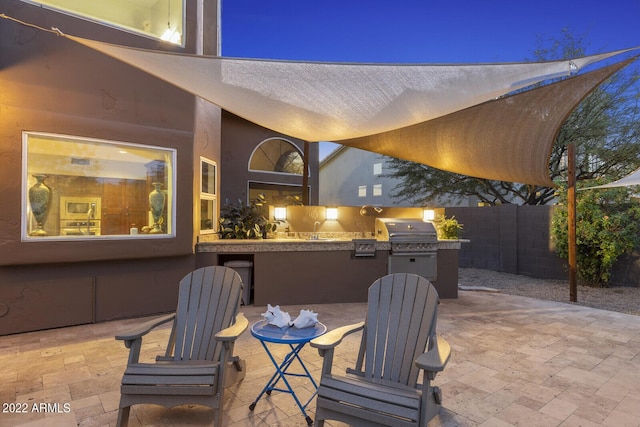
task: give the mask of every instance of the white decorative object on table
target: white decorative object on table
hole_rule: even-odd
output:
[[[285,327],[290,326],[291,322],[290,316],[287,312],[283,312],[278,304],[274,307],[268,304],[266,312],[262,314],[263,318],[270,324],[281,328]]]
[[[313,327],[318,323],[318,314],[310,310],[306,310],[302,309],[299,315],[290,325],[300,329],[304,328]]]

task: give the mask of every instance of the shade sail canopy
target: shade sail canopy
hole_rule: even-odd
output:
[[[254,60],[159,52],[121,46],[76,37],[66,36],[71,39],[143,70],[213,103],[228,111],[264,127],[307,141],[338,141],[392,130],[433,119],[495,98],[529,85],[551,78],[570,75],[588,65],[626,51],[619,51],[570,60],[534,63],[451,65],[363,64]]]
[[[636,186],[640,185],[640,168],[630,174],[616,181],[606,184],[579,189],[582,190],[608,188],[623,187]]]
[[[563,84],[551,94],[520,98],[522,93],[488,106],[484,103],[538,82],[573,74],[588,65],[637,48],[618,51],[569,60],[532,63],[425,65],[421,64],[361,64],[252,60],[159,52],[120,46],[66,35],[70,39],[141,69],[254,123],[281,133],[308,141],[332,141],[422,163],[453,172],[486,178],[550,186],[548,166],[551,145],[560,125],[569,112],[584,95],[590,83]],[[561,103],[557,102],[567,86],[573,92]],[[592,90],[602,79],[593,76]],[[475,105],[482,110],[467,110]],[[529,103],[534,101],[538,102],[534,108]]]
[[[342,141],[342,144],[423,163],[437,168],[475,177],[548,186],[555,186],[549,177],[549,157],[559,128],[570,113],[584,97],[602,82],[634,59],[630,59],[597,70],[524,92],[485,103],[429,121],[408,127],[367,137]]]

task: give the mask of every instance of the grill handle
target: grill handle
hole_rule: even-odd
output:
[[[405,256],[410,257],[408,256],[417,257],[435,257],[437,253],[435,252],[429,251],[427,252],[392,252],[393,257],[394,256]]]

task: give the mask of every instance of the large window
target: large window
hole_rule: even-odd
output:
[[[177,44],[183,44],[185,0],[81,0],[22,0],[29,3],[34,3],[70,14],[79,16],[111,26],[150,37],[161,39]]]
[[[23,136],[23,181],[22,232],[24,241],[40,241],[44,239],[89,239],[173,237],[175,228],[174,208],[175,204],[175,150],[157,147],[52,134],[25,132]]]

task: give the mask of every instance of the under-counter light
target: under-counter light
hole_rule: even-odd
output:
[[[326,220],[337,220],[338,218],[338,209],[336,208],[326,208]]]
[[[274,210],[274,219],[277,220],[283,221],[287,219],[287,211],[286,207],[275,207]]]
[[[423,212],[423,219],[425,222],[428,221],[433,221],[435,218],[435,211],[430,209],[424,209]]]

